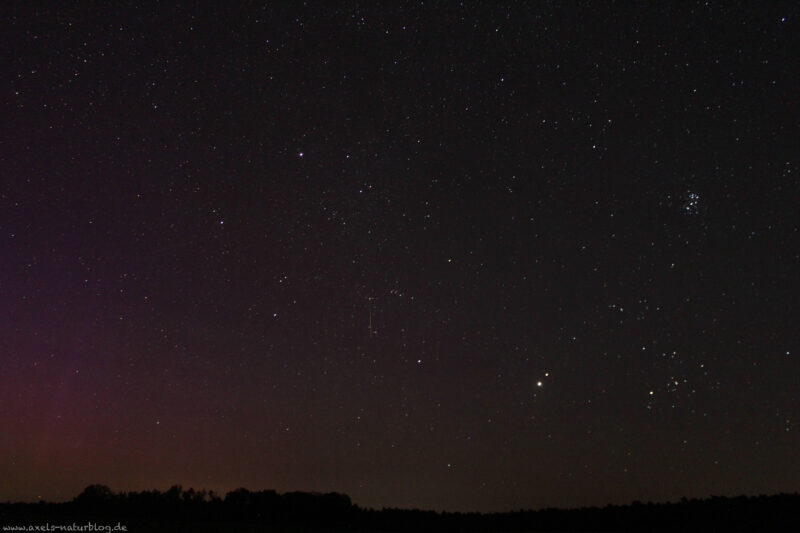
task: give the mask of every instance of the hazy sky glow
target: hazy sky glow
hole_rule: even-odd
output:
[[[800,430],[798,307],[800,165],[798,158],[798,5],[792,2],[594,3],[386,3],[257,3],[89,5],[10,1],[1,8],[0,264],[0,500],[67,499],[92,482],[120,490],[164,489],[173,484],[225,491],[235,488],[347,492],[359,505],[464,510],[501,510],[797,491]]]

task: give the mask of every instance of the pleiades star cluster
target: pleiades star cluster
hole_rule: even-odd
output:
[[[53,2],[9,1],[0,6],[0,468],[0,500],[67,500],[92,482],[120,491],[187,486],[224,492],[237,488],[347,492],[359,506],[493,511],[797,491],[800,436],[798,272],[800,264],[800,64],[800,8],[796,2]]]

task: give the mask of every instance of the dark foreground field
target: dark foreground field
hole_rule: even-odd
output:
[[[417,531],[443,532],[468,531],[512,532],[531,531],[554,532],[685,531],[800,531],[800,494],[748,497],[718,497],[661,504],[635,502],[631,505],[596,508],[532,510],[490,514],[468,513],[438,513],[429,511],[392,509],[363,509],[353,504],[348,496],[336,493],[322,494],[298,492],[279,494],[274,491],[252,492],[241,488],[220,498],[212,492],[188,490],[175,486],[164,492],[155,491],[116,493],[102,485],[92,485],[71,501],[60,503],[0,503],[0,531],[161,531],[202,533],[209,532],[300,532],[313,531],[394,532]]]

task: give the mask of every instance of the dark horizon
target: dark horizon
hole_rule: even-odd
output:
[[[242,486],[223,491],[217,491],[212,488],[187,486],[179,483],[172,484],[163,489],[151,487],[146,489],[123,490],[101,483],[91,483],[67,498],[59,500],[36,499],[30,500],[0,500],[0,505],[35,505],[41,503],[57,505],[74,502],[90,489],[97,488],[107,489],[115,496],[122,497],[139,494],[157,494],[164,495],[177,490],[181,493],[191,493],[198,496],[204,495],[206,501],[213,499],[223,500],[242,491],[252,494],[265,493],[274,493],[278,496],[296,494],[319,496],[331,494],[344,497],[360,510],[373,511],[390,510],[432,512],[440,514],[476,514],[485,515],[506,514],[520,512],[536,512],[549,510],[572,511],[589,508],[626,507],[645,505],[670,506],[688,502],[700,502],[718,499],[729,500],[788,497],[800,499],[800,492],[781,492],[754,494],[711,494],[703,496],[693,496],[685,495],[673,500],[660,501],[644,500],[633,500],[625,502],[608,501],[600,504],[590,504],[568,507],[542,506],[533,506],[483,511],[476,509],[445,509],[406,507],[387,505],[376,507],[362,505],[344,492],[334,490],[322,491],[313,491],[297,489],[277,491],[273,488],[252,489]]]
[[[200,4],[185,2],[68,3],[13,0],[0,5],[0,422],[0,500],[64,500],[98,478],[123,491],[181,484],[224,491],[243,486],[345,493],[362,506],[484,511],[677,500],[683,497],[798,492],[800,436],[800,216],[800,99],[800,2],[577,3],[555,2],[235,2]]]
[[[63,503],[0,503],[0,518],[4,526],[35,525],[39,522],[76,525],[93,524],[93,531],[113,525],[117,531],[194,531],[198,530],[229,531],[295,530],[356,531],[592,531],[656,531],[715,530],[756,531],[793,530],[800,526],[800,516],[796,511],[800,502],[800,493],[765,496],[728,498],[716,496],[701,500],[684,498],[674,503],[635,502],[624,506],[585,507],[577,509],[522,509],[499,513],[452,513],[413,509],[384,508],[379,510],[360,508],[346,494],[296,492],[280,494],[272,490],[252,491],[243,488],[221,495],[174,486],[163,492],[153,490],[134,493],[115,493],[108,486],[89,485],[71,501]]]

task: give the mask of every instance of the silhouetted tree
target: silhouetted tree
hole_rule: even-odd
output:
[[[110,488],[104,485],[94,484],[86,487],[74,500],[77,503],[84,505],[102,505],[107,504],[114,499],[115,495]]]

